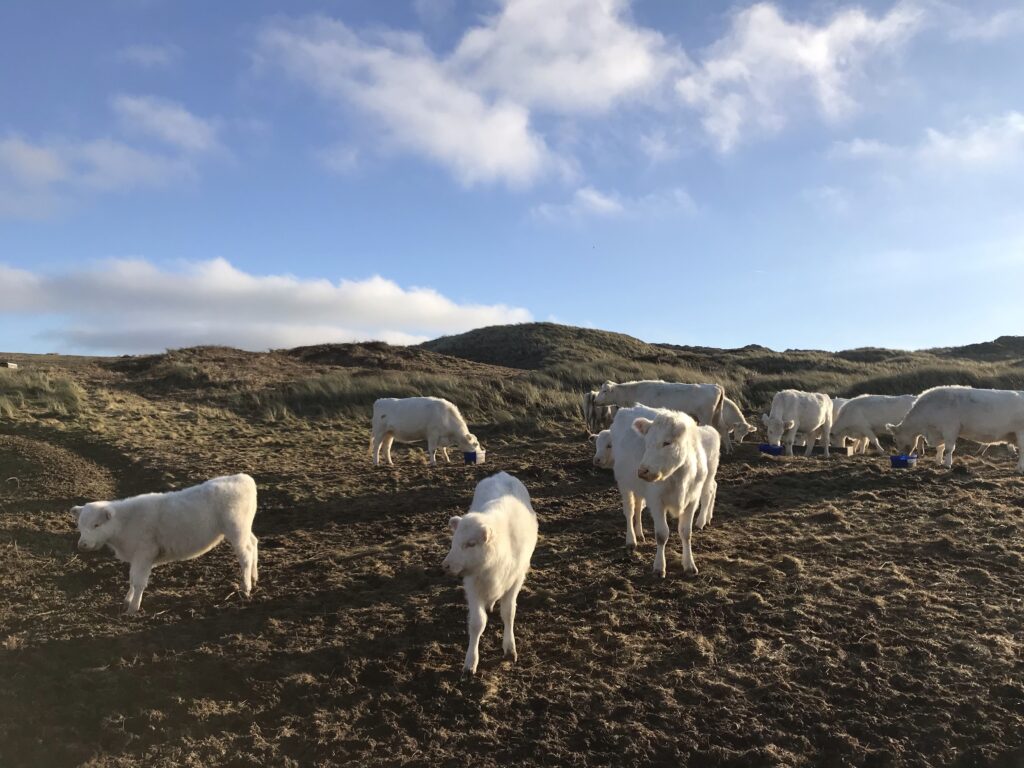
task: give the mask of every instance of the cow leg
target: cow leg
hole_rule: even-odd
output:
[[[643,532],[642,517],[642,513],[644,505],[644,501],[642,496],[633,494],[633,525],[635,540],[639,542],[645,542],[646,540]]]
[[[626,524],[626,546],[634,549],[637,545],[637,537],[635,533],[635,522],[634,517],[636,510],[637,503],[635,493],[624,489],[621,494],[622,498],[623,512]]]
[[[865,438],[866,442],[865,449],[867,444],[873,445],[880,455],[884,455],[885,453],[877,435],[869,429]]]
[[[251,593],[253,582],[253,573],[256,567],[256,561],[257,553],[254,536],[244,534],[238,541],[233,542],[236,555],[240,566],[243,593],[247,598]]]
[[[436,454],[438,447],[439,440],[432,438],[428,438],[427,443],[427,449],[429,456],[429,462],[431,466],[436,466]]]
[[[700,502],[700,511],[695,524],[696,530],[701,530],[712,521],[713,511],[717,490],[717,483],[715,479],[709,477],[705,482],[701,495]]]
[[[1018,450],[1018,462],[1016,468],[1018,473],[1024,474],[1024,431],[1018,432],[1015,434]]]
[[[518,659],[514,634],[514,622],[517,605],[517,597],[524,581],[520,578],[511,589],[502,596],[500,606],[503,625],[503,646],[504,656],[514,662]]]
[[[373,457],[374,466],[378,466],[379,464],[382,436],[378,435],[375,430],[372,436],[371,450]]]
[[[255,587],[258,581],[258,539],[254,535],[250,534],[251,552],[250,575],[252,587]]]
[[[666,562],[665,549],[669,536],[669,530],[665,508],[659,499],[657,503],[649,506],[654,522],[655,534],[657,549],[653,569],[655,575],[664,578],[666,574]]]
[[[394,440],[394,434],[389,433],[384,436],[383,443],[383,448],[388,466],[393,466],[391,451]]]
[[[441,449],[442,455],[446,463],[450,463],[450,459],[447,451],[447,447],[442,445]]]
[[[484,604],[474,599],[469,606],[468,628],[469,642],[463,671],[472,675],[476,673],[479,656],[479,642],[487,623],[487,615]]]
[[[793,446],[796,438],[797,428],[795,424],[793,428],[784,433],[783,437],[783,441],[785,445],[785,456],[793,456]]]
[[[153,559],[150,555],[144,558],[135,560],[131,563],[129,576],[130,582],[130,587],[125,599],[125,609],[127,614],[137,614],[140,609],[143,592],[148,584],[148,580],[153,566]]]
[[[805,452],[805,457],[808,457],[812,456],[817,439],[822,429],[820,428],[811,432],[807,433],[807,442]]]
[[[936,463],[942,466],[944,459],[943,460],[945,444],[941,442],[936,445]]]
[[[685,575],[696,575],[698,570],[693,559],[691,547],[691,536],[694,518],[701,498],[697,495],[693,500],[685,503],[680,513],[678,524],[678,531],[682,544],[681,561]]]
[[[943,443],[946,448],[945,455],[943,462],[944,466],[948,468],[952,467],[953,454],[956,446],[957,435],[951,435],[943,434]]]

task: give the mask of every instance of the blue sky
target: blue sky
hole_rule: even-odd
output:
[[[408,342],[488,324],[548,319],[681,344],[822,348],[943,346],[1024,332],[1024,5],[1014,0],[864,2],[687,3],[664,0],[454,0],[208,3],[164,0],[108,0],[101,2],[10,2],[0,10],[0,350],[102,353],[142,352],[199,343],[223,343],[255,349],[370,338]]]

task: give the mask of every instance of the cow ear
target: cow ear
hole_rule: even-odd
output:
[[[646,435],[650,427],[654,422],[645,418],[637,418],[632,425],[634,430],[635,430],[642,435]]]
[[[114,518],[115,513],[114,510],[109,507],[104,509],[104,518],[106,522]]]
[[[610,380],[606,380],[602,385],[602,389],[607,389],[615,386],[614,382]]]
[[[784,425],[786,430],[790,430],[791,429],[795,426],[795,422],[792,420],[787,420]]]
[[[450,529],[454,532],[457,528],[461,520],[461,516],[454,516],[449,519],[449,525]]]
[[[591,442],[596,442],[598,438],[598,434],[590,434],[587,439]]]
[[[888,422],[885,426],[885,431],[890,434],[894,434],[897,425]]]
[[[78,522],[83,506],[73,506],[70,511],[76,523]]]
[[[485,544],[491,540],[492,536],[491,528],[486,525],[482,525],[480,533],[480,541]]]
[[[762,414],[761,417],[762,422],[766,425],[767,425],[769,421],[769,417],[768,414]]]

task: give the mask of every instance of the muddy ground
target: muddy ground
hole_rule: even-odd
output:
[[[722,462],[714,525],[695,535],[696,579],[682,576],[675,535],[667,579],[652,578],[653,536],[633,555],[624,549],[624,524],[611,474],[590,466],[591,448],[578,434],[509,440],[487,432],[488,465],[426,467],[422,450],[396,447],[394,469],[368,467],[365,427],[331,422],[266,424],[115,390],[95,407],[104,417],[86,426],[45,421],[0,426],[0,766],[420,765],[424,766],[551,765],[1024,765],[1024,483],[1005,454],[960,458],[953,472],[928,465],[896,472],[878,457],[772,459],[747,446]],[[174,488],[225,471],[249,471],[259,483],[260,585],[248,601],[239,595],[235,559],[224,544],[200,560],[155,569],[139,618],[120,615],[128,569],[109,554],[80,556],[68,507],[86,500]],[[438,567],[448,547],[447,518],[467,509],[476,480],[501,468],[520,476],[532,492],[542,531],[517,614],[518,664],[502,661],[498,616],[485,631],[478,678],[460,679],[466,641],[462,589]]]

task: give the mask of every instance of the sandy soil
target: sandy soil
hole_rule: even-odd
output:
[[[259,425],[219,412],[143,399],[127,391],[105,398],[102,421],[84,430],[46,423],[0,431],[0,766],[419,765],[425,766],[548,765],[1024,765],[1024,483],[1005,454],[959,459],[952,472],[929,465],[893,472],[882,458],[770,459],[747,446],[722,462],[715,523],[694,538],[699,577],[683,578],[675,537],[666,580],[652,578],[653,536],[633,554],[624,549],[623,519],[610,473],[591,467],[589,444],[575,436],[507,442],[485,433],[489,465],[428,468],[419,449],[396,448],[396,468],[368,468],[365,427],[336,423]],[[249,471],[262,489],[255,529],[261,545],[261,583],[249,601],[237,594],[236,562],[225,545],[199,560],[157,568],[137,619],[119,615],[128,569],[109,555],[79,556],[68,507],[92,499],[178,487],[226,471]],[[518,609],[519,664],[502,662],[497,616],[485,632],[478,678],[460,679],[466,637],[462,589],[438,567],[448,547],[447,518],[467,508],[476,480],[501,468],[515,473],[531,488],[542,534]]]

